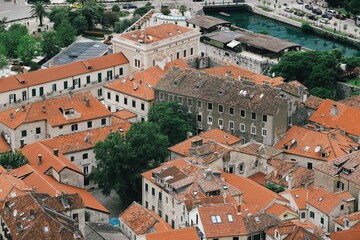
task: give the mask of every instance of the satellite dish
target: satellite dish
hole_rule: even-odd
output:
[[[15,209],[13,213],[13,216],[16,217],[17,215],[17,210]]]
[[[314,151],[317,153],[318,152],[321,150],[321,146],[317,146]]]
[[[294,144],[296,140],[294,138],[293,140],[292,138],[291,143]]]

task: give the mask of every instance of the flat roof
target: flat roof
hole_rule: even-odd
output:
[[[240,41],[241,43],[263,49],[276,53],[291,47],[301,47],[300,45],[284,40],[270,36],[262,34],[254,33],[247,33],[236,38],[236,40]]]
[[[225,20],[217,18],[211,16],[201,15],[197,15],[192,18],[187,20],[186,22],[192,24],[193,24],[202,28],[208,29],[219,25],[226,25],[231,24],[231,23]]]
[[[215,31],[217,32],[212,32],[204,35],[204,36],[217,41],[225,44],[230,42],[238,38],[244,34],[242,34],[237,32],[231,31]]]

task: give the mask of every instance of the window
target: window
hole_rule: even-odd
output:
[[[68,87],[68,81],[64,81],[63,86],[64,84],[64,89],[67,89]]]
[[[251,114],[251,118],[252,120],[256,120],[256,113],[252,112]]]
[[[198,122],[202,122],[202,115],[200,114],[197,115],[197,120]]]
[[[223,120],[222,119],[218,119],[218,125],[220,128],[220,130],[223,126]]]
[[[113,75],[112,70],[108,70],[107,73],[107,80],[109,80],[113,79]]]
[[[74,156],[71,156],[70,159],[72,162],[76,159],[75,158]]]
[[[176,52],[178,53],[176,55],[178,60],[180,57],[180,52]]]
[[[186,58],[186,54],[187,54],[186,50],[184,50],[183,53],[184,58]]]
[[[168,224],[168,215],[165,215],[165,220]]]
[[[149,184],[145,183],[145,191],[148,192],[148,185]]]
[[[159,200],[162,201],[162,194],[163,193],[159,192]]]
[[[245,110],[240,110],[240,115],[243,119],[244,118],[246,117]]]
[[[26,137],[27,135],[27,130],[22,130],[21,133],[21,137]]]
[[[320,222],[322,224],[324,224],[324,219],[325,218],[321,217]]]
[[[177,99],[178,102],[182,104],[183,102],[183,98],[180,96],[178,96]]]
[[[313,164],[310,162],[307,163],[307,168],[310,169],[314,168],[313,167]]]
[[[245,124],[241,123],[240,124],[240,130],[241,132],[245,132]]]
[[[348,219],[345,219],[345,225],[348,229],[350,227],[350,223]]]
[[[164,93],[161,92],[159,95],[159,99],[162,100],[164,100]]]
[[[338,181],[337,184],[337,188],[342,189],[340,190],[344,190],[344,183],[343,183],[340,181]]]
[[[302,219],[306,217],[306,215],[304,211],[303,213],[302,211],[301,216]]]
[[[84,175],[85,175],[89,174],[89,166],[83,166],[83,171]]]
[[[218,105],[218,109],[219,113],[223,113],[223,109],[224,109],[223,105]]]
[[[89,84],[90,84],[91,80],[90,76],[87,76],[86,79],[86,83]]]
[[[36,134],[40,134],[41,133],[41,129],[42,128],[38,127],[36,129]]]
[[[213,107],[212,103],[208,103],[208,110],[212,110],[213,108]]]
[[[239,237],[233,237],[233,240],[239,240]]]
[[[135,59],[135,67],[140,68],[141,66],[141,61],[139,59]]]
[[[213,121],[213,118],[210,116],[208,116],[208,121],[207,121],[209,125],[212,125]]]
[[[175,224],[174,220],[170,221],[172,222],[171,225],[173,229],[175,228]]]
[[[110,99],[111,99],[111,92],[108,92],[107,94],[107,98]]]
[[[45,88],[41,87],[39,89],[39,95],[42,96],[44,95],[44,89]]]
[[[239,173],[243,173],[244,171],[244,163],[240,163],[239,166]]]
[[[344,210],[344,206],[343,203],[340,207],[340,210]]]
[[[256,126],[251,126],[251,134],[256,135]]]
[[[32,89],[32,95],[33,97],[36,96],[36,89],[34,89],[36,88]]]
[[[197,106],[198,108],[202,108],[202,101],[197,100],[199,101],[197,101]]]
[[[79,217],[78,218],[78,213],[74,213],[76,214],[73,214],[73,219],[78,219]]]
[[[152,211],[156,212],[155,211],[155,207],[156,206],[152,205]]]
[[[156,189],[152,188],[152,195],[155,196],[155,190]]]
[[[229,113],[230,115],[234,115],[234,108],[232,107],[229,108]]]
[[[88,159],[88,153],[84,153],[82,156],[83,158],[83,160]]]
[[[132,107],[135,108],[136,108],[136,103],[133,99],[132,103]]]
[[[44,233],[49,233],[49,226],[44,226]]]
[[[56,84],[52,84],[52,91],[55,92],[57,91],[57,85]]]
[[[234,130],[234,122],[233,121],[229,121],[229,128],[232,130]]]
[[[267,136],[267,129],[263,128],[262,129],[262,136],[265,137]]]
[[[92,121],[88,121],[87,124],[87,128],[92,128]]]
[[[122,76],[123,74],[123,68],[119,68],[119,75]]]
[[[233,222],[233,216],[230,214],[227,215],[228,219],[229,222]]]
[[[191,48],[190,49],[190,55],[193,55],[194,53],[193,49],[194,50],[195,49]]]
[[[98,82],[102,82],[102,73],[98,73]]]
[[[192,106],[192,99],[187,99],[187,104],[188,106]]]
[[[128,100],[129,99],[125,98],[124,99],[124,104],[127,105],[128,103],[127,99]]]
[[[98,89],[98,97],[101,97],[102,95],[102,89],[100,89],[102,88]]]
[[[104,119],[101,119],[101,125],[106,125],[106,118],[102,118]]]
[[[78,129],[78,125],[77,124],[73,124],[72,126],[71,124],[71,130],[73,131],[77,131]]]
[[[315,218],[315,213],[311,211],[310,212],[310,218],[314,218],[313,219]]]
[[[212,217],[211,215],[211,220],[213,224],[220,223],[222,222],[221,217],[218,215],[213,215]]]
[[[267,122],[267,115],[262,115],[262,120],[263,122]]]

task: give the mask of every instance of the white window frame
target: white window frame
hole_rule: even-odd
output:
[[[208,116],[207,119],[207,123],[210,125],[214,124],[213,123],[213,117],[212,116]],[[211,118],[211,122],[210,120]]]
[[[245,132],[246,130],[246,125],[244,123],[240,123],[240,130],[241,132]],[[243,130],[242,128],[243,125]]]
[[[266,137],[267,135],[267,129],[266,128],[262,128],[262,132],[261,132],[263,137]],[[265,135],[264,133],[265,131]]]
[[[250,132],[252,135],[256,135],[256,126],[251,126],[250,131]],[[252,130],[255,129],[255,131]]]

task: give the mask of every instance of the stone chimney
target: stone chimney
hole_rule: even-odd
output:
[[[38,154],[38,165],[41,165],[42,163],[42,155],[40,154]]]
[[[331,106],[330,113],[331,115],[336,116],[338,111],[337,106],[338,105],[334,104]]]

